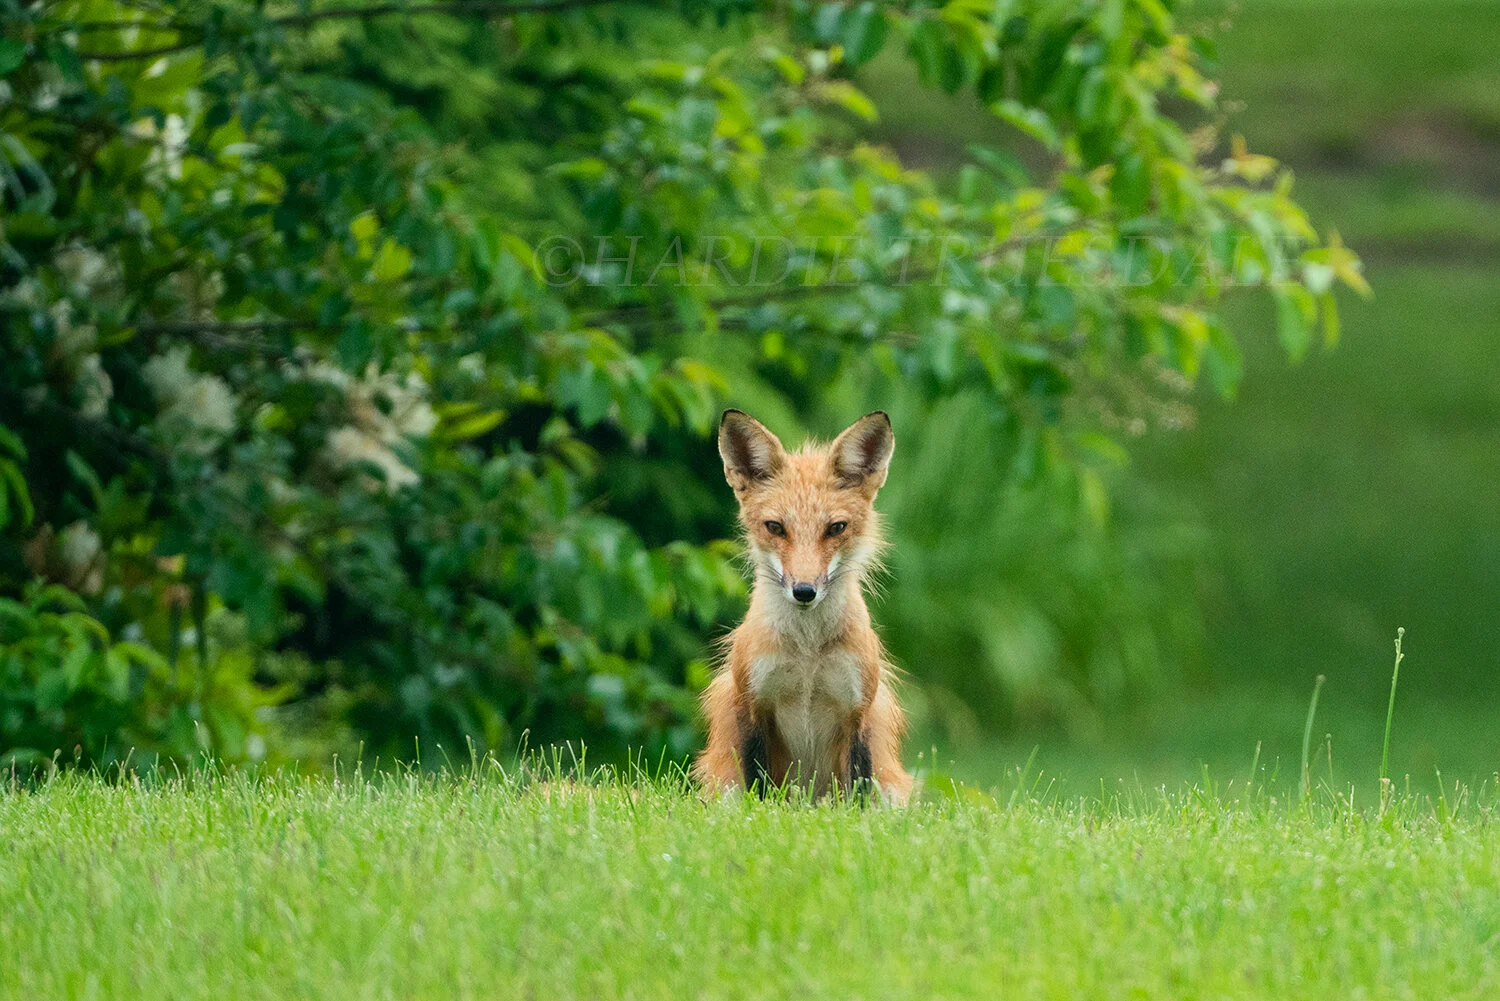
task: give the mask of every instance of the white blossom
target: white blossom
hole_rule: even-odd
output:
[[[99,354],[90,354],[82,359],[76,370],[74,385],[80,397],[79,412],[82,416],[92,419],[102,419],[107,415],[109,402],[113,394],[112,380],[103,369]]]
[[[336,464],[343,467],[362,462],[368,462],[381,469],[387,488],[392,491],[420,482],[418,475],[401,461],[392,449],[364,430],[350,425],[335,429],[328,437],[329,451]]]
[[[56,300],[48,310],[55,332],[54,349],[59,359],[69,364],[77,363],[82,356],[93,352],[97,345],[97,332],[92,324],[75,324],[73,320],[73,304],[67,300]]]
[[[345,468],[360,462],[372,463],[383,471],[386,488],[393,491],[420,482],[419,475],[402,460],[395,448],[406,440],[427,437],[437,427],[438,417],[428,401],[428,386],[416,372],[403,375],[382,371],[373,363],[358,377],[324,360],[304,360],[286,365],[287,376],[322,383],[338,389],[344,394],[350,422],[333,430],[328,437],[328,457],[336,467]]]
[[[233,433],[237,426],[237,402],[227,383],[217,376],[195,371],[189,365],[189,348],[178,346],[152,358],[142,368],[142,374],[161,408],[156,422],[168,435],[190,450],[205,452],[215,447],[220,439]]]
[[[167,115],[159,129],[153,119],[139,119],[130,126],[129,133],[136,138],[155,142],[148,159],[148,166],[165,168],[166,175],[175,180],[182,178],[183,155],[187,145],[188,131],[181,115],[173,113]]]
[[[79,590],[87,594],[97,594],[103,587],[102,543],[99,536],[86,522],[78,521],[66,527],[59,537],[59,555],[69,578]]]
[[[80,299],[94,298],[104,291],[120,282],[120,270],[116,263],[97,250],[85,244],[75,242],[64,246],[55,253],[53,262],[59,274],[68,284],[70,293]]]

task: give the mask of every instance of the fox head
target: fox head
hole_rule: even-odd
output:
[[[728,409],[722,417],[718,442],[727,480],[736,494],[756,580],[770,583],[795,605],[808,610],[820,604],[833,585],[844,578],[858,583],[880,549],[879,519],[872,505],[878,491],[885,483],[895,441],[888,414],[878,410],[855,422],[826,447],[806,446],[796,453],[787,453],[779,439],[760,423],[741,411]]]

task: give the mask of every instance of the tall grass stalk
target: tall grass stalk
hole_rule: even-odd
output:
[[[1397,636],[1395,640],[1395,657],[1385,727],[1380,776],[1383,790],[1389,782],[1389,752],[1394,709],[1400,665],[1404,657],[1402,650],[1402,642],[1404,635],[1404,628],[1398,627]]]
[[[1314,690],[1311,697],[1305,724],[1301,753],[1301,767],[1302,797],[1305,802],[1310,796],[1311,791],[1310,768],[1310,743],[1320,691],[1327,678],[1321,674],[1316,677]]]

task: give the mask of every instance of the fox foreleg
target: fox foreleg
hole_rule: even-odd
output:
[[[743,720],[741,727],[741,743],[739,751],[745,789],[764,799],[771,785],[770,752],[770,742],[765,721]]]
[[[848,769],[849,775],[849,789],[852,795],[863,802],[874,789],[873,761],[870,747],[862,732],[856,729],[850,742]]]

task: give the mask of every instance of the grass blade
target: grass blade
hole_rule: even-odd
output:
[[[1321,673],[1316,679],[1306,719],[1302,744],[1301,761],[1302,797],[1304,801],[1308,799],[1311,791],[1310,772],[1310,743],[1320,691],[1324,684],[1326,679]]]
[[[1404,635],[1404,628],[1398,628],[1395,644],[1395,655],[1384,737],[1380,776],[1383,789],[1389,778],[1389,751],[1394,709],[1400,665],[1404,657],[1402,650],[1402,642]]]

